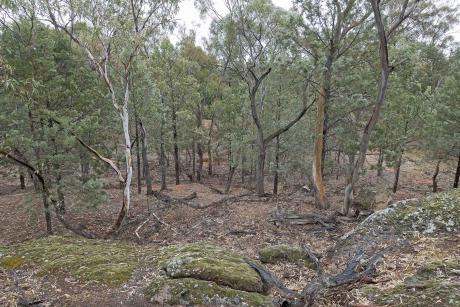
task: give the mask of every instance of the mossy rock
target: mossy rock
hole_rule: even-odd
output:
[[[360,233],[365,234],[372,232],[376,234],[390,231],[395,234],[399,234],[410,231],[416,231],[428,234],[438,232],[458,232],[460,229],[460,190],[456,189],[450,191],[436,194],[420,199],[414,199],[397,202],[390,207],[376,212],[366,219],[351,232],[347,236]]]
[[[360,290],[369,300],[378,305],[417,306],[424,306],[428,307],[435,306],[460,306],[460,283],[451,277],[457,274],[453,271],[460,269],[460,262],[435,262],[421,267],[414,275],[407,278],[400,284],[390,289],[380,289],[374,286],[369,286]]]
[[[190,305],[213,306],[272,306],[271,298],[267,296],[258,293],[242,291],[219,285],[215,282],[199,280],[191,278],[181,278],[177,279],[159,279],[152,282],[145,290],[146,297],[153,303],[161,305]]]
[[[282,244],[284,245],[278,245],[268,246],[264,248],[259,251],[259,260],[263,263],[277,263],[285,261],[286,262],[298,263],[300,262],[308,267],[313,268],[315,264],[311,261],[307,254],[302,248]]]
[[[163,269],[170,278],[184,278],[188,277],[208,281],[213,281],[220,285],[229,287],[239,290],[255,292],[263,292],[264,288],[263,283],[260,277],[246,262],[243,257],[218,247],[202,242],[190,244],[169,246],[159,250],[157,259],[159,268]]]
[[[381,209],[387,206],[387,204],[392,200],[391,195],[386,186],[385,182],[378,182],[374,184],[375,185],[362,187],[354,198],[353,203],[354,207],[361,209],[368,210]]]
[[[112,242],[97,240],[89,240],[80,238],[70,237],[49,236],[45,238],[28,241],[15,245],[7,247],[0,252],[0,266],[11,269],[32,268],[37,269],[37,274],[42,275],[53,274],[68,275],[82,281],[94,281],[109,285],[117,285],[122,283],[128,281],[138,262],[138,251],[131,245],[120,242]]]

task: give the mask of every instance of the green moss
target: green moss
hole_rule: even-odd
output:
[[[276,245],[272,246],[268,246],[264,248],[259,251],[259,258],[262,263],[277,263],[283,261],[298,263],[300,262],[308,267],[314,267],[314,265],[311,261],[307,254],[299,247],[295,247],[287,245]]]
[[[24,264],[24,260],[22,257],[16,256],[5,256],[0,259],[0,266],[3,267],[11,269],[17,269],[23,266]]]
[[[166,304],[173,305],[187,305],[194,304],[198,305],[215,306],[272,306],[270,297],[256,293],[237,290],[221,286],[213,282],[193,279],[194,278],[182,278],[180,279],[160,279],[153,282],[146,288],[145,293],[146,297],[150,299],[152,303],[164,305]]]
[[[460,268],[460,263],[451,261],[453,262],[434,262],[423,266],[412,276],[406,278],[404,282],[390,289],[380,289],[374,286],[369,286],[359,290],[365,294],[372,302],[378,305],[417,306],[460,306],[460,285],[451,279],[450,276],[455,274],[451,271]]]
[[[216,282],[218,284],[240,290],[256,292],[263,292],[263,284],[259,275],[245,262],[244,258],[224,249],[202,242],[190,244],[170,246],[160,250],[157,259],[157,265],[162,269],[172,278],[179,278],[190,277],[203,280]]]
[[[0,266],[12,268],[29,267],[36,268],[39,275],[56,274],[69,275],[82,281],[94,281],[103,283],[109,285],[116,285],[127,281],[136,267],[138,260],[138,251],[130,245],[122,242],[112,242],[97,240],[87,240],[82,238],[50,236],[42,239],[27,241],[17,245],[9,247],[6,253],[2,257],[0,254]]]

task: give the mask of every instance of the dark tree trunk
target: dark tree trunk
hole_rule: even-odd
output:
[[[209,139],[207,148],[208,156],[208,174],[211,175],[213,174],[213,159],[212,155],[211,140],[210,141]]]
[[[329,118],[328,109],[328,105],[327,100],[324,107],[324,116],[323,135],[323,141],[321,157],[321,175],[322,173],[324,178],[324,176],[325,163],[327,152],[327,143]]]
[[[174,159],[175,173],[175,184],[178,185],[180,184],[180,173],[179,156],[179,152],[177,136],[177,125],[176,121],[177,121],[175,108],[172,111],[172,118],[173,126],[172,124],[173,132]]]
[[[135,134],[136,150],[136,154],[137,174],[137,190],[138,194],[141,194],[142,190],[142,177],[141,164],[139,140],[139,122],[136,109],[134,109],[135,114],[134,126],[135,124]]]
[[[379,152],[377,167],[377,176],[380,177],[382,176],[383,172],[383,162],[384,158],[383,151],[380,147]]]
[[[230,165],[229,172],[227,177],[226,186],[225,184],[224,194],[228,194],[230,191],[233,177],[236,170],[238,166],[239,165],[232,166],[234,165]]]
[[[256,188],[256,192],[258,196],[262,196],[265,194],[264,187],[264,173],[265,159],[266,151],[265,146],[263,141],[263,137],[260,131],[258,136],[257,143],[257,153],[256,168],[255,172]]]
[[[358,156],[353,166],[351,171],[349,184],[345,187],[344,200],[342,212],[346,216],[353,201],[354,186],[359,178],[359,173],[365,161],[366,153],[368,148],[370,135],[376,124],[379,118],[380,112],[385,100],[385,96],[388,84],[388,78],[393,68],[389,65],[388,52],[387,34],[385,30],[383,19],[380,12],[380,2],[377,0],[371,0],[375,24],[379,39],[380,76],[377,98],[370,118],[365,127],[361,138]]]
[[[192,164],[192,176],[191,180],[192,182],[196,182],[196,148],[197,144],[196,144],[195,140],[193,140],[192,147],[192,152],[191,156]]]
[[[146,194],[149,195],[153,194],[152,185],[152,178],[150,172],[150,168],[148,158],[148,152],[147,137],[145,129],[141,120],[139,119],[140,136],[141,148],[143,164],[143,173],[145,178],[146,184]]]
[[[20,187],[21,189],[25,189],[25,180],[24,171],[20,166],[18,170],[19,171],[19,175]]]
[[[202,180],[203,159],[203,150],[201,142],[197,144],[198,161],[198,165],[196,177],[198,182],[201,182]]]
[[[454,180],[453,188],[458,188],[459,184],[460,170],[460,154],[458,157],[457,167]]]
[[[336,161],[337,165],[336,180],[338,180],[341,172],[340,173],[341,167],[341,152],[339,149],[337,152],[337,159]]]
[[[393,193],[396,193],[397,191],[399,180],[400,175],[400,171],[402,160],[403,153],[401,153],[398,159],[395,169],[395,174],[393,188]]]
[[[42,187],[42,197],[44,208],[45,217],[46,229],[48,234],[52,234],[52,228],[51,213],[49,203],[48,194],[46,190],[46,188]]]
[[[87,182],[89,180],[90,172],[90,165],[89,160],[86,154],[82,152],[80,155],[80,161],[81,175],[81,179],[83,183]]]
[[[278,190],[279,172],[279,149],[280,143],[279,136],[276,137],[275,157],[275,170],[274,177],[273,194],[277,195],[278,194]]]
[[[211,175],[213,174],[213,166],[212,147],[212,132],[213,128],[214,118],[213,119],[212,117],[210,126],[209,137],[207,146],[208,156],[208,174]]]
[[[432,184],[433,192],[437,192],[438,190],[437,178],[439,173],[440,166],[441,160],[438,160],[437,165],[436,163],[435,171],[432,177]]]
[[[246,157],[243,152],[241,159],[241,183],[244,184],[245,182],[245,167]]]
[[[165,152],[165,151],[164,128],[165,124],[164,116],[162,116],[160,127],[160,162],[161,182],[161,191],[167,190],[166,179],[167,165],[169,164],[166,160],[167,158]],[[161,101],[163,106],[164,106],[164,100],[162,95],[161,97]]]

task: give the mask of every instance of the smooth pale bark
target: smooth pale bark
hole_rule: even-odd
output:
[[[130,208],[131,199],[130,190],[131,183],[132,179],[132,166],[131,147],[131,143],[129,131],[129,121],[128,104],[129,90],[128,83],[126,83],[125,95],[125,99],[120,116],[122,120],[123,127],[123,131],[125,143],[125,158],[126,176],[124,181],[123,194],[123,198],[122,207],[118,215],[118,217],[113,227],[114,231],[118,230],[122,224]]]
[[[453,188],[458,188],[459,184],[460,174],[460,156],[459,154],[458,159],[457,166],[455,175],[454,180]]]

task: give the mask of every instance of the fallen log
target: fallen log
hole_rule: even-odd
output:
[[[285,297],[281,299],[276,299],[273,303],[278,306],[312,306],[319,294],[328,289],[350,284],[364,280],[369,281],[376,273],[377,265],[381,262],[383,257],[382,253],[375,254],[366,261],[363,261],[364,254],[361,250],[355,253],[353,257],[348,260],[345,270],[335,275],[325,275],[321,265],[320,260],[312,250],[308,247],[304,245],[304,251],[316,265],[317,277],[312,282],[308,283],[300,293],[287,288],[279,278],[269,271],[263,266],[249,259],[245,259],[246,263],[259,274],[264,284],[268,289],[273,288]]]
[[[153,191],[153,194],[158,200],[167,205],[178,204],[186,205],[191,207],[194,208],[200,208],[200,206],[189,202],[186,200],[190,200],[197,197],[196,191],[191,194],[185,197],[181,198],[175,198],[163,193],[159,191]]]
[[[324,227],[332,227],[336,224],[336,220],[334,216],[322,216],[315,214],[295,215],[297,214],[281,214],[277,213],[275,218],[270,219],[269,221],[276,224],[279,223],[284,223],[294,225],[299,225],[318,224]]]

